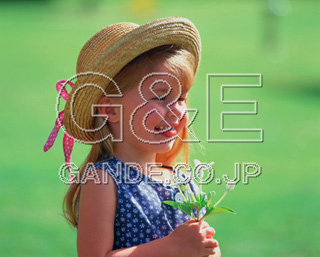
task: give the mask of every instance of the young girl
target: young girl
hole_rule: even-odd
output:
[[[98,32],[85,44],[80,53],[77,64],[77,80],[67,99],[65,109],[60,121],[64,123],[66,131],[64,147],[66,160],[70,160],[73,138],[84,143],[92,144],[92,148],[78,175],[70,187],[64,199],[64,214],[67,220],[78,229],[77,240],[78,257],[107,256],[155,256],[182,257],[221,256],[217,241],[211,238],[216,232],[205,222],[196,222],[177,209],[161,203],[165,200],[177,200],[179,196],[178,189],[169,185],[174,166],[178,161],[187,162],[188,151],[186,142],[187,136],[187,109],[186,100],[187,94],[192,85],[198,68],[200,57],[200,40],[197,28],[188,20],[177,16],[155,20],[140,26],[130,23],[123,23],[111,25]],[[197,191],[197,186],[191,183],[192,190]]]

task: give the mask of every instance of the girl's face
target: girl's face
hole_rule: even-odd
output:
[[[122,98],[117,99],[116,103],[123,107],[123,116],[122,120],[123,132],[123,145],[128,146],[126,149],[132,148],[143,152],[154,153],[161,153],[170,151],[173,145],[175,140],[179,140],[178,135],[187,124],[188,117],[186,112],[187,108],[186,103],[187,92],[183,91],[183,81],[181,81],[169,70],[161,63],[154,72],[147,75],[141,79],[140,85],[134,87],[124,92]]]

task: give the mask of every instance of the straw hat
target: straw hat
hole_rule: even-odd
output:
[[[194,24],[187,19],[179,17],[166,17],[168,18],[157,19],[140,26],[133,23],[122,23],[114,24],[104,28],[95,34],[83,47],[79,55],[77,65],[77,74],[85,74],[94,72],[94,74],[83,76],[78,76],[75,84],[72,89],[65,105],[64,118],[64,123],[67,133],[76,140],[89,144],[94,144],[94,118],[92,114],[92,105],[97,103],[103,95],[108,82],[127,64],[132,60],[143,53],[154,48],[164,45],[177,45],[183,47],[194,55],[196,61],[195,62],[194,72],[197,72],[200,59],[200,50],[201,46],[199,33]]]

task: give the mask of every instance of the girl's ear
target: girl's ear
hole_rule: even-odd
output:
[[[116,123],[120,121],[120,118],[119,107],[116,107],[115,108],[113,99],[104,96],[99,100],[98,105],[98,110],[99,116],[101,116],[104,120],[105,118],[108,122],[115,123]]]

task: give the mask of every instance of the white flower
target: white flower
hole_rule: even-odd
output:
[[[193,160],[196,171],[198,171],[200,169],[199,179],[202,180],[203,176],[203,169],[207,167],[203,167],[203,165],[199,160],[195,159]]]
[[[195,167],[196,167],[202,163],[198,160],[196,158],[195,160],[194,158],[194,163]]]
[[[200,169],[200,177],[202,180],[203,176],[203,170],[206,170],[212,167],[215,162],[211,162],[207,164],[202,164],[199,160],[195,159],[194,162],[195,167],[197,170]]]
[[[179,203],[184,203],[184,199],[182,195],[180,195],[182,194],[178,192],[175,196],[175,201]]]
[[[175,172],[171,174],[171,177],[170,182],[176,182],[172,184],[168,184],[172,187],[176,186],[180,186],[188,184],[192,179],[191,174],[192,176],[191,169],[190,171],[189,167],[183,175],[180,174],[181,170],[176,166],[181,167],[178,165],[177,164],[174,168],[174,170]]]
[[[200,169],[199,179],[200,181],[199,189],[201,193],[202,191],[202,181],[204,174],[203,170],[207,170],[207,169],[211,168],[211,166],[215,163],[213,162],[212,162],[208,164],[201,164],[201,162],[199,160],[195,159],[194,162],[195,168],[197,172]]]
[[[214,166],[212,165],[216,162],[212,162],[208,164],[207,164],[206,168],[208,169],[212,166]]]
[[[229,180],[226,185],[226,190],[228,191],[232,191],[235,187],[236,183],[232,180]]]

